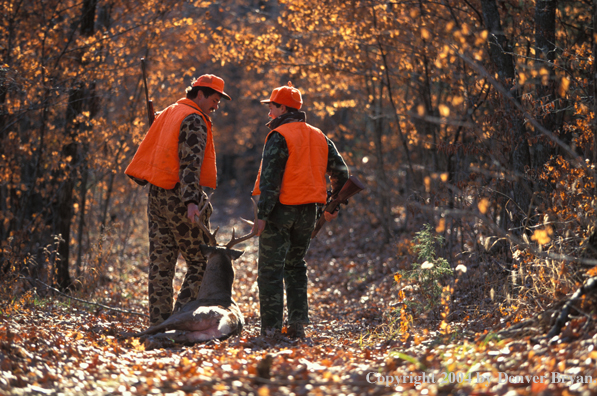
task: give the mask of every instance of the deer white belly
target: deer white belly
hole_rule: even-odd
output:
[[[233,246],[256,235],[258,229],[254,227],[251,233],[236,239],[234,229],[231,240],[225,247],[217,245],[215,238],[216,229],[212,234],[202,222],[197,223],[204,231],[209,238],[211,246],[201,245],[201,251],[207,259],[207,264],[201,285],[196,299],[189,302],[163,322],[139,333],[123,334],[123,337],[137,336],[135,337],[148,336],[159,338],[165,338],[178,342],[199,342],[214,339],[223,339],[240,333],[244,325],[244,318],[239,308],[232,299],[232,287],[234,279],[234,270],[231,262],[241,256],[244,251],[232,250]],[[209,198],[201,210],[199,218],[209,205]],[[254,216],[257,221],[257,205],[253,199]]]

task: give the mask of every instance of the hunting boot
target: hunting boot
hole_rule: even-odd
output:
[[[289,325],[287,329],[287,336],[290,338],[305,338],[305,334],[304,327],[302,323],[295,323],[290,325]]]
[[[275,339],[277,338],[281,335],[281,331],[278,329],[274,327],[262,327],[261,330],[260,335],[264,337]]]

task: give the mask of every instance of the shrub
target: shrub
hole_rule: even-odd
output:
[[[417,286],[422,299],[423,308],[427,311],[435,309],[441,303],[442,287],[440,280],[445,277],[453,275],[453,271],[450,265],[446,259],[441,257],[436,257],[436,245],[443,245],[444,239],[442,236],[433,234],[431,225],[426,224],[421,231],[417,232],[413,240],[414,245],[413,250],[417,255],[418,261],[412,264],[412,269],[399,272],[404,279],[414,282]]]

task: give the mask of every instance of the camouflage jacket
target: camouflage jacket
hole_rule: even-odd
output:
[[[180,128],[178,152],[179,158],[180,196],[185,205],[191,203],[199,204],[203,190],[199,179],[200,172],[206,146],[207,138],[207,127],[202,117],[198,114],[191,114],[184,119]]]
[[[269,215],[278,201],[281,189],[282,180],[286,164],[289,157],[289,151],[285,138],[277,132],[273,132],[269,137],[264,148],[262,158],[262,167],[259,188],[261,192],[258,204],[258,218],[266,220]],[[348,179],[349,175],[347,166],[332,141],[326,137],[328,148],[328,160],[326,172],[330,178],[332,189],[332,193],[338,191]],[[284,114],[269,122],[267,125],[271,130],[275,129],[281,125],[294,122],[306,122],[306,113],[302,112],[295,112]]]

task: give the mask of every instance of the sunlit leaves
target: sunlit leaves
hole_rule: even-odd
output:
[[[543,85],[547,85],[549,81],[549,78],[550,74],[548,69],[544,67],[541,67],[538,72],[541,82]]]
[[[480,200],[477,205],[479,210],[482,214],[486,214],[489,208],[490,202],[487,198],[484,198]]]
[[[464,102],[464,98],[461,96],[455,96],[452,98],[452,102],[451,102],[453,106],[458,106],[462,104]]]
[[[540,244],[543,245],[549,243],[551,240],[551,235],[553,235],[553,231],[551,227],[547,227],[544,229],[538,229],[534,231],[532,237],[531,235],[531,240],[536,241]]]
[[[450,108],[447,106],[443,104],[438,105],[440,116],[444,117],[448,117],[450,114]]]
[[[560,83],[558,90],[559,95],[563,97],[566,96],[567,93],[569,88],[570,83],[570,79],[567,77],[565,76],[561,78]]]
[[[438,233],[443,233],[446,229],[446,222],[445,218],[440,218],[436,227],[435,231]]]
[[[527,79],[527,75],[523,72],[519,72],[521,73],[518,73],[518,81],[521,86],[524,85]]]
[[[592,277],[597,276],[597,266],[595,266],[587,271],[587,275]]]

